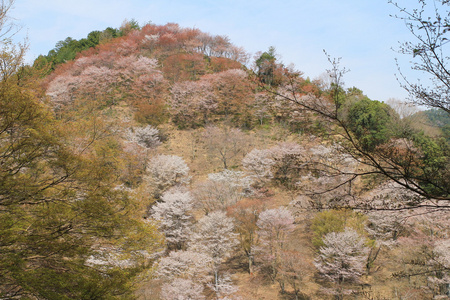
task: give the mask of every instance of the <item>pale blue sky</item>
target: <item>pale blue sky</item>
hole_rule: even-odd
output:
[[[269,46],[275,46],[284,64],[292,63],[312,79],[320,75],[330,66],[323,52],[324,48],[332,57],[342,57],[342,65],[351,70],[344,78],[347,87],[355,86],[363,90],[370,98],[384,101],[391,97],[402,99],[406,97],[406,93],[399,87],[394,75],[397,71],[394,58],[398,57],[407,62],[409,58],[403,58],[390,48],[398,47],[398,41],[404,41],[411,38],[403,22],[388,16],[397,10],[385,0],[285,0],[281,1],[257,0],[127,0],[16,0],[15,7],[11,13],[23,27],[22,35],[28,34],[30,47],[28,58],[29,62],[40,54],[47,54],[57,42],[69,36],[76,39],[84,38],[91,31],[120,26],[124,19],[136,19],[141,25],[150,22],[161,25],[171,22],[177,23],[184,27],[195,27],[203,31],[213,34],[227,35],[235,45],[244,47],[250,53],[267,50]]]

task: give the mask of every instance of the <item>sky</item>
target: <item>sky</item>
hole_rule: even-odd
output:
[[[196,28],[214,35],[227,35],[234,45],[242,47],[253,56],[259,51],[265,51],[271,46],[275,47],[281,61],[286,65],[294,64],[296,69],[302,71],[305,77],[312,79],[319,77],[331,67],[324,50],[333,58],[341,58],[341,66],[349,70],[344,77],[345,87],[359,87],[370,99],[384,101],[390,98],[405,99],[407,94],[400,86],[394,74],[398,73],[395,58],[399,59],[403,71],[407,72],[409,59],[396,52],[400,42],[407,41],[412,38],[403,21],[389,16],[398,10],[386,0],[286,0],[279,1],[259,0],[64,0],[16,0],[14,7],[10,14],[23,27],[16,39],[28,38],[29,50],[26,59],[30,62],[41,54],[47,54],[57,42],[68,37],[79,39],[86,37],[89,32],[96,30],[102,30],[108,27],[119,28],[124,20],[135,19],[141,25],[148,23],[163,25],[170,22],[177,23],[182,27]]]

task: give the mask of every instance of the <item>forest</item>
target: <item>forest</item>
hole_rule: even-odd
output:
[[[416,10],[409,11],[393,3],[412,34],[410,40],[400,44],[399,54],[417,57],[410,67],[431,76],[429,87],[400,73],[399,83],[410,93],[410,102],[391,99],[385,103],[368,98],[359,88],[342,85],[346,70],[339,59],[327,55],[331,69],[321,78],[313,79],[280,61],[275,45],[252,56],[225,36],[207,33],[195,28],[184,28],[175,23],[139,25],[135,20],[124,22],[121,27],[96,30],[79,40],[68,37],[30,64],[24,64],[26,45],[12,42],[15,26],[8,17],[14,1],[1,1],[0,32],[0,299],[160,299],[164,300],[209,299],[446,299],[450,296],[450,68],[446,50],[450,28],[450,12],[448,0],[418,1]]]

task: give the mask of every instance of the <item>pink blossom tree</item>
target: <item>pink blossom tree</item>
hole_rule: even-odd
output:
[[[171,91],[172,96],[169,101],[171,109],[170,110],[173,122],[182,128],[187,127],[196,127],[207,123],[210,115],[214,113],[217,108],[217,98],[213,91],[213,88],[210,82],[206,80],[201,80],[197,81],[191,81],[177,82],[172,86]]]
[[[129,47],[133,45],[123,40],[114,51],[102,51],[92,55],[79,58],[68,68],[63,69],[53,75],[48,85],[47,94],[53,103],[59,108],[76,100],[81,100],[83,105],[87,103],[95,104],[99,107],[115,105],[119,100],[124,99],[137,108],[136,115],[142,114],[145,105],[150,106],[154,115],[159,107],[160,111],[162,105],[160,99],[166,83],[155,59],[128,53]],[[161,116],[152,116],[153,119]],[[126,50],[121,51],[121,47]]]
[[[283,259],[282,252],[286,249],[288,238],[295,228],[293,215],[289,210],[283,207],[266,210],[260,213],[257,223],[258,228],[257,232],[259,239],[258,244],[255,248],[256,255],[261,261],[268,272],[270,277],[273,281],[278,280],[281,290],[284,291],[284,281],[282,277],[277,277],[279,268]]]

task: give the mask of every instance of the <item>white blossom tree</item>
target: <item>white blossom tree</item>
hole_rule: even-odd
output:
[[[243,167],[248,174],[257,181],[260,186],[265,183],[273,177],[272,168],[276,161],[272,157],[272,151],[266,149],[262,150],[254,149],[246,155],[242,161]]]
[[[435,296],[434,299],[447,299],[450,293],[450,239],[444,239],[436,242],[433,249],[433,256],[430,263],[434,271],[428,279],[432,287],[434,287],[434,292]]]
[[[128,141],[133,142],[144,148],[150,149],[155,148],[161,144],[159,136],[159,130],[151,125],[148,125],[144,127],[134,127],[129,129],[126,133],[126,137]]]
[[[216,294],[218,300],[227,300],[236,299],[233,297],[229,297],[238,291],[238,287],[233,284],[231,277],[227,274],[223,274],[218,277],[217,283],[208,285]]]
[[[329,291],[335,294],[339,299],[346,291],[343,290],[343,284],[359,282],[359,278],[363,275],[368,254],[369,248],[364,245],[365,241],[354,229],[347,228],[342,232],[332,232],[327,234],[323,239],[325,245],[319,249],[319,254],[314,263],[319,273],[325,280],[329,281],[333,284],[333,288]]]
[[[405,219],[401,217],[404,212],[390,211],[372,211],[368,213],[368,223],[365,228],[369,235],[375,239],[379,245],[384,245],[389,247],[396,243],[397,238],[406,230]]]
[[[152,158],[149,162],[147,168],[147,174],[146,179],[156,188],[155,195],[159,196],[166,190],[171,187],[188,183],[190,181],[189,172],[189,168],[185,162],[181,157],[173,155],[159,155]]]
[[[232,218],[227,217],[225,213],[221,211],[216,211],[207,215],[200,219],[196,227],[196,229],[191,238],[189,250],[206,254],[211,258],[211,270],[214,275],[214,279],[213,283],[216,288],[220,284],[219,277],[219,272],[220,266],[225,259],[231,256],[231,252],[238,243],[237,236],[233,231],[234,227]]]
[[[193,251],[182,251],[173,251],[166,257],[161,258],[157,264],[156,274],[160,279],[171,280],[175,278],[179,278],[188,279],[203,283],[211,280],[209,275],[211,259],[209,255]]]
[[[193,208],[193,199],[190,192],[175,188],[173,188],[165,192],[161,197],[161,201],[152,207],[151,211],[153,219],[158,220],[159,229],[165,236],[167,245],[169,249],[182,249],[188,240],[191,232],[190,228],[192,224],[193,217],[191,211]]]
[[[165,300],[201,300],[206,299],[203,293],[204,289],[202,285],[193,281],[189,279],[176,278],[169,282],[163,284],[161,290],[161,298]]]

